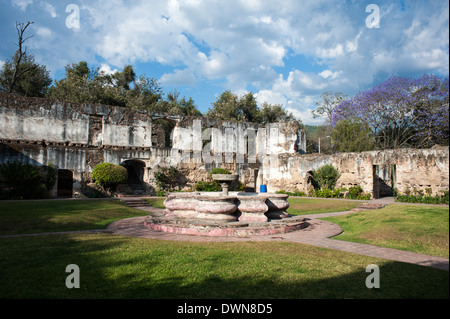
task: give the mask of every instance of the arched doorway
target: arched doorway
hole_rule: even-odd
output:
[[[122,194],[127,195],[142,195],[146,193],[146,188],[145,188],[143,180],[146,166],[144,162],[139,160],[127,160],[120,164],[120,165],[126,168],[128,173],[128,179],[127,184],[120,187],[118,189]]]

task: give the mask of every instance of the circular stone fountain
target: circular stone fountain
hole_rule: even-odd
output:
[[[164,203],[166,208],[163,213],[153,213],[146,218],[145,226],[153,230],[181,234],[209,236],[233,236],[270,235],[284,233],[304,228],[308,225],[302,217],[289,215],[286,210],[289,206],[288,195],[271,193],[229,192],[228,187],[232,181],[238,180],[238,175],[213,174],[212,178],[222,184],[223,192],[215,192],[169,193]]]

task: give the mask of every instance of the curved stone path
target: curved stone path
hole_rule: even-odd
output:
[[[343,232],[342,228],[336,224],[318,219],[325,217],[343,215],[353,213],[355,211],[343,211],[345,212],[304,215],[310,226],[301,230],[283,234],[264,236],[232,237],[220,237],[198,236],[159,232],[148,229],[144,225],[145,216],[132,218],[116,221],[108,226],[107,231],[113,234],[125,236],[178,241],[207,242],[230,242],[253,241],[280,241],[300,243],[359,254],[367,256],[432,267],[449,271],[449,259],[404,251],[400,250],[338,240],[330,238],[338,235]],[[160,211],[161,209],[143,206],[134,208],[145,210],[150,213]],[[388,204],[390,204],[394,202],[390,199],[382,201],[374,200],[370,202]]]

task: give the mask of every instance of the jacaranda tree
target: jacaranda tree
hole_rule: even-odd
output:
[[[361,123],[365,123],[370,129],[372,135],[375,139],[375,147],[383,149],[407,147],[429,147],[436,144],[448,145],[449,127],[449,79],[431,75],[425,75],[418,79],[414,79],[399,77],[392,77],[372,89],[358,93],[354,98],[343,101],[333,111],[331,123],[332,127],[336,127],[341,121],[355,120]]]

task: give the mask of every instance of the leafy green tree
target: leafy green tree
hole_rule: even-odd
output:
[[[248,93],[239,98],[239,97],[228,90],[221,94],[221,96],[212,104],[212,108],[209,109],[206,116],[223,120],[229,120],[251,122],[265,124],[269,123],[296,120],[292,114],[283,109],[282,105],[272,105],[265,102],[260,109],[258,106],[257,102],[253,93]]]
[[[52,82],[50,75],[45,66],[36,63],[33,55],[27,53],[27,48],[23,46],[25,42],[33,36],[25,37],[25,30],[34,22],[27,22],[26,24],[22,23],[16,23],[16,27],[18,35],[17,49],[11,60],[7,60],[4,64],[0,73],[0,91],[5,91],[9,93],[16,93],[27,96],[32,96],[43,97],[47,91]]]
[[[288,112],[279,104],[272,105],[267,103],[268,102],[264,102],[260,110],[260,123],[265,124],[277,122],[285,122],[292,121],[296,120],[292,113]]]
[[[183,96],[180,100],[179,98],[180,94],[177,90],[167,93],[167,97],[164,102],[166,108],[167,108],[166,112],[172,114],[176,114],[184,116],[202,116],[202,114],[197,108],[192,98],[187,99]]]
[[[56,80],[53,86],[49,90],[48,96],[53,99],[66,100],[77,103],[100,103],[116,105],[123,105],[124,101],[117,102],[117,98],[113,98],[113,92],[109,92],[109,97],[105,94],[106,90],[106,79],[98,74],[98,69],[90,69],[86,61],[82,61],[77,64],[73,64],[65,66],[66,73],[66,77],[60,80]],[[113,101],[117,103],[110,103]]]
[[[212,108],[209,109],[206,116],[223,120],[227,121],[230,120],[239,120],[239,115],[238,111],[239,107],[239,100],[237,96],[227,89],[226,91],[222,93],[218,99],[212,104]]]
[[[331,137],[333,142],[333,147],[335,151],[342,152],[357,152],[368,151],[374,149],[375,145],[375,138],[372,136],[371,131],[367,124],[360,122],[356,120],[342,120],[333,128]]]
[[[153,78],[149,78],[144,75],[140,75],[133,83],[133,87],[127,92],[126,99],[126,106],[133,108],[147,110],[155,112],[167,112],[167,106],[163,102],[163,92],[157,81]]]
[[[239,108],[238,111],[239,115],[238,116],[240,121],[259,123],[261,122],[261,116],[259,108],[258,110],[257,102],[253,94],[254,93],[249,92],[241,97],[239,100],[239,105],[238,103]]]

